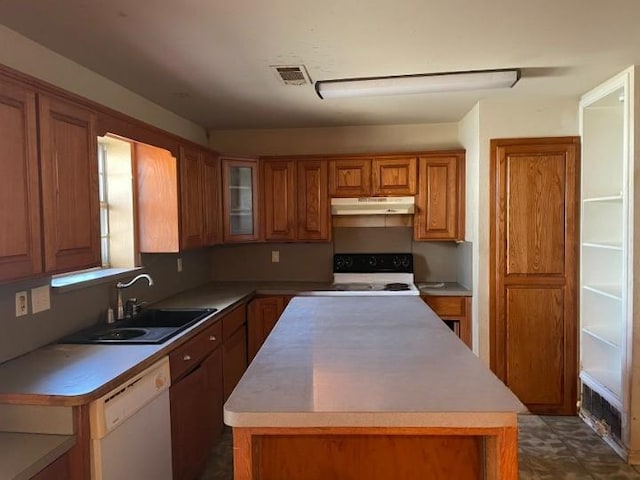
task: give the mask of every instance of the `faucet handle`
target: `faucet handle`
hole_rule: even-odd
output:
[[[143,301],[142,302],[138,302],[137,298],[130,298],[126,300],[124,310],[125,318],[129,319],[134,317],[139,314],[142,307],[148,303]]]

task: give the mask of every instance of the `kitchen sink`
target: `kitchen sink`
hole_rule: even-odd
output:
[[[126,328],[116,328],[106,332],[102,332],[89,337],[92,340],[98,340],[96,341],[105,340],[113,341],[116,340],[127,340],[140,337],[148,333],[147,330],[140,329]]]
[[[73,334],[61,339],[58,343],[87,344],[159,344],[164,342],[208,316],[216,312],[216,308],[200,309],[167,309],[144,309],[136,316],[130,319],[118,321],[113,324],[96,326]]]
[[[189,326],[200,320],[204,315],[212,313],[217,309],[167,309],[143,309],[140,314],[133,318],[125,321],[127,327],[137,328],[158,327],[180,327]]]

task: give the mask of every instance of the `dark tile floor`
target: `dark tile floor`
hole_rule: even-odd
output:
[[[613,480],[640,479],[640,467],[626,465],[586,424],[577,417],[559,417],[526,415],[519,417],[519,468],[521,480]],[[222,438],[211,453],[206,470],[200,480],[233,480],[232,465],[232,441],[230,429],[226,429]]]

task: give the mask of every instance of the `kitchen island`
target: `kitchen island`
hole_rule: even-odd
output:
[[[225,405],[224,422],[233,427],[234,447],[234,478],[238,480],[261,479],[402,479],[417,478],[440,479],[517,479],[517,414],[527,409],[463,344],[418,297],[298,297],[292,301]]]

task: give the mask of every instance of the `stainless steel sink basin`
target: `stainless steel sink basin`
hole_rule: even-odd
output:
[[[59,343],[88,344],[159,344],[164,342],[208,316],[214,313],[218,309],[151,309],[143,310],[138,316],[109,325],[100,325],[68,336],[60,340]]]

